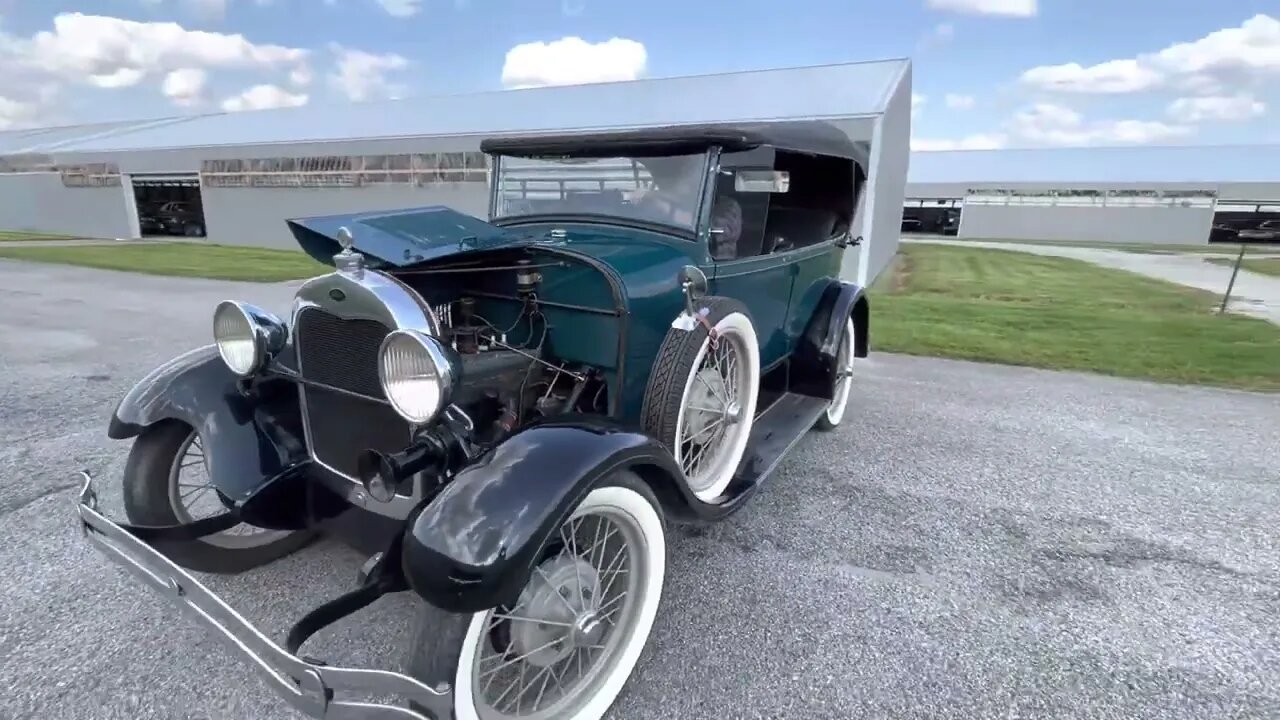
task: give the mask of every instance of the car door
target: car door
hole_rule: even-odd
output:
[[[797,264],[778,256],[757,255],[750,257],[715,262],[714,276],[709,281],[712,294],[733,298],[743,303],[749,312],[759,342],[761,368],[768,368],[788,355],[789,347],[787,325],[788,311]]]
[[[764,246],[771,197],[769,193],[739,191],[735,185],[736,174],[746,171],[770,171],[773,166],[773,149],[762,149],[726,154],[719,158],[710,216],[713,269],[708,280],[712,293],[739,300],[747,307],[759,341],[761,367],[765,370],[787,356],[788,348],[786,324],[795,268],[786,258],[769,252]],[[720,202],[734,206],[726,218],[719,214]],[[727,230],[715,226],[725,219],[738,227]],[[730,235],[714,235],[723,231]]]

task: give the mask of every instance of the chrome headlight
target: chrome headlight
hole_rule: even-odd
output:
[[[421,424],[432,420],[448,405],[453,388],[458,379],[459,370],[451,351],[434,338],[415,330],[402,329],[391,332],[382,342],[379,353],[379,377],[383,391],[393,408],[404,418],[412,423]]]
[[[248,376],[262,369],[270,358],[280,351],[286,342],[287,332],[283,322],[273,314],[251,305],[232,301],[224,301],[215,308],[213,327],[214,340],[220,355],[229,368],[239,376]]]

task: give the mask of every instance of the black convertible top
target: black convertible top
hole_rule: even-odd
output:
[[[866,157],[842,130],[820,120],[765,123],[685,125],[585,133],[513,135],[488,138],[481,142],[480,148],[484,153],[526,157],[571,156],[576,157],[642,157],[700,153],[715,145],[731,152],[750,150],[762,146],[860,160]]]

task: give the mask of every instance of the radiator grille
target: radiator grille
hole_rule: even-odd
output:
[[[409,443],[410,427],[388,404],[304,384],[303,389],[312,452],[318,461],[354,478],[357,474],[357,458],[361,451],[371,448],[386,452],[399,452]],[[381,342],[390,331],[388,327],[378,322],[362,319],[344,319],[318,309],[308,308],[300,313],[295,331],[301,371],[304,379],[379,399],[385,398],[378,379],[377,356]]]

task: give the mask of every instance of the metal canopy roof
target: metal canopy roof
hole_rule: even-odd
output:
[[[1220,146],[1155,146],[916,152],[912,154],[908,181],[912,183],[1077,183],[1086,184],[1147,183],[1280,183],[1280,145],[1224,145]]]
[[[107,122],[65,126],[14,130],[0,132],[0,155],[38,154],[52,152],[72,143],[108,137],[115,134],[168,123],[179,122],[185,119],[171,117],[158,119]]]
[[[882,61],[489,92],[362,103],[199,115],[62,143],[59,153],[108,153],[227,146],[330,142],[349,140],[576,131],[691,124],[872,117],[882,114],[910,65],[908,59]]]

